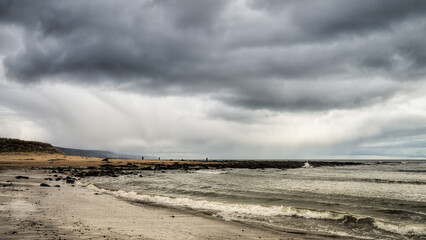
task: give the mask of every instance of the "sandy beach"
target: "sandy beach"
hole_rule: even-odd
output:
[[[61,154],[31,153],[0,153],[0,167],[7,168],[22,168],[39,167],[37,168],[46,167],[57,167],[61,166],[70,167],[98,167],[105,164],[108,164],[116,166],[128,166],[131,164],[136,164],[140,168],[152,167],[153,170],[156,165],[168,166],[173,165],[180,165],[188,164],[194,166],[201,164],[221,164],[218,162],[196,161],[174,160],[148,160],[140,161],[142,160],[120,159],[106,159],[91,157],[72,156]]]
[[[90,167],[101,163],[103,159],[26,153],[28,154],[3,154],[1,159],[0,184],[0,239],[7,239],[152,239],[330,239],[326,236],[311,235],[304,233],[292,233],[260,228],[241,223],[230,221],[225,221],[209,215],[183,209],[173,209],[132,202],[109,195],[100,193],[81,184],[77,180],[74,184],[66,183],[65,175],[52,173],[53,166],[81,166]],[[61,180],[55,181],[57,176],[63,176]],[[110,160],[122,163],[126,160]],[[51,187],[42,187],[43,182]],[[55,161],[50,159],[62,159]]]

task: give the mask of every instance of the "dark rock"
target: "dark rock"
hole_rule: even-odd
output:
[[[43,187],[52,187],[50,185],[45,183],[41,183],[40,186]]]
[[[103,164],[101,165],[100,166],[100,167],[105,168],[114,168],[114,165],[108,164]]]
[[[189,165],[187,164],[183,164],[182,166],[185,171],[187,171],[189,169]]]
[[[54,185],[54,187],[58,187],[59,189],[60,185]]]
[[[29,179],[29,177],[27,176],[16,176],[16,179]]]
[[[101,160],[104,161],[106,162],[110,160],[108,158],[104,158],[104,159]]]
[[[75,180],[73,179],[67,179],[66,182],[68,184],[74,184],[75,182]]]

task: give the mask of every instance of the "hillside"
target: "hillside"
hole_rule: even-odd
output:
[[[123,154],[121,154],[108,151],[96,150],[87,150],[79,149],[67,148],[56,146],[56,148],[68,155],[73,156],[95,157],[101,158],[105,158],[126,159],[140,159],[141,157],[142,156]],[[153,157],[146,157],[145,155],[145,159],[153,159]]]
[[[32,152],[37,153],[58,154],[64,154],[61,151],[51,145],[51,144],[34,141],[26,141],[18,139],[2,138],[0,138],[0,153],[17,152]]]

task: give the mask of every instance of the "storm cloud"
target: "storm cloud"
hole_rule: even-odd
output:
[[[276,111],[325,110],[336,108],[354,108],[377,103],[394,95],[399,89],[400,82],[423,80],[426,63],[426,50],[424,42],[426,38],[426,2],[413,0],[405,1],[375,0],[371,1],[199,1],[130,1],[125,4],[119,1],[74,1],[68,2],[46,1],[2,1],[0,13],[1,24],[18,27],[23,45],[6,55],[3,62],[8,76],[24,84],[42,81],[63,81],[87,84],[108,84],[125,91],[131,90],[151,95],[165,95],[206,94],[229,105],[254,109],[268,109]]]
[[[0,135],[44,140],[67,147],[91,147],[133,153],[143,152],[151,155],[167,153],[175,156],[266,157],[365,155],[407,156],[418,157],[424,156],[426,109],[424,94],[426,90],[426,0],[331,0],[327,1],[313,0],[198,0],[82,1],[23,1],[0,1]]]

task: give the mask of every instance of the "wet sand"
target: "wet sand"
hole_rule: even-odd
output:
[[[185,164],[192,167],[196,166],[209,164],[210,165],[216,165],[220,162],[196,161],[174,160],[142,160],[120,159],[109,159],[105,161],[106,159],[91,157],[72,156],[61,154],[30,153],[29,153],[0,153],[0,168],[27,168],[36,167],[40,168],[47,167],[57,167],[61,166],[72,167],[98,167],[102,165],[108,164],[116,166],[127,166],[134,165],[139,168],[146,168],[155,169],[155,165],[159,165],[164,167],[177,165],[182,166]]]

